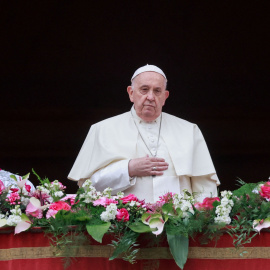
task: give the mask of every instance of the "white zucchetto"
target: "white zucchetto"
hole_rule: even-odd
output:
[[[149,64],[146,65],[141,67],[136,70],[131,79],[131,81],[138,75],[144,72],[155,72],[161,74],[167,81],[167,79],[163,71],[158,67],[154,65],[147,65]]]

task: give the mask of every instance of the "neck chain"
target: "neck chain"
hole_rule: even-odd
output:
[[[162,114],[161,112],[160,122],[159,129],[158,138],[157,142],[156,149],[155,153],[153,155],[152,153],[145,141],[139,129],[139,127],[138,127],[133,115],[132,111],[131,110],[131,114],[135,125],[142,140],[149,152],[151,156],[156,157],[157,155],[158,148],[160,136],[161,127],[162,119]]]

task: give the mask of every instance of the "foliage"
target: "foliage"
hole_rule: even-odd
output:
[[[222,234],[227,233],[232,237],[235,247],[239,247],[252,241],[259,231],[270,226],[270,182],[265,182],[246,184],[243,180],[238,180],[240,188],[232,192],[228,191],[222,191],[220,197],[206,198],[201,202],[196,202],[196,195],[185,191],[181,194],[168,193],[163,196],[156,203],[148,204],[131,194],[126,196],[121,192],[114,196],[111,195],[111,189],[107,188],[102,193],[96,190],[88,178],[75,195],[65,195],[65,186],[57,180],[50,182],[49,178],[41,179],[33,169],[34,175],[39,179],[40,185],[34,190],[30,190],[26,183],[29,174],[19,179],[12,177],[17,182],[17,186],[11,186],[5,187],[0,180],[0,227],[7,226],[14,226],[17,233],[32,227],[42,227],[55,249],[55,255],[65,257],[66,267],[77,255],[80,247],[88,248],[91,244],[91,239],[102,243],[105,234],[109,234],[114,237],[110,245],[115,248],[110,259],[121,258],[131,263],[135,263],[137,254],[139,250],[138,238],[142,235],[155,237],[149,243],[157,246],[162,238],[166,235],[170,250],[178,266],[183,269],[188,255],[189,238],[199,238],[202,245],[214,239],[217,241]]]

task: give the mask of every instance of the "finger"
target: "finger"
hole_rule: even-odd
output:
[[[151,175],[159,176],[163,175],[163,172],[161,171],[153,171],[152,170]]]
[[[150,157],[150,161],[155,162],[165,162],[165,159],[156,157],[152,157],[151,159]]]
[[[169,164],[166,162],[154,162],[151,164],[154,168],[154,166],[157,167],[162,167],[167,166],[168,168]]]
[[[156,171],[163,171],[168,169],[168,166],[158,166],[156,169]]]

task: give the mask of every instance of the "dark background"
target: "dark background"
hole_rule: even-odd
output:
[[[0,61],[1,65],[0,150],[0,168],[22,175],[29,173],[33,167],[40,176],[59,180],[68,186],[68,192],[76,192],[76,183],[66,179],[84,140],[91,124],[106,118],[129,110],[131,106],[126,90],[132,75],[137,68],[147,63],[156,65],[163,69],[169,80],[170,97],[164,107],[164,111],[198,124],[205,137],[221,182],[220,189],[236,189],[235,183],[238,177],[247,182],[267,181],[269,174],[270,149],[269,122],[269,11],[266,5],[268,1],[247,1],[242,5],[236,1],[147,1],[141,2],[127,1],[123,2],[115,1],[98,3],[97,2],[65,1],[23,1],[19,4],[9,3],[0,3],[1,46]],[[31,175],[30,180],[37,184],[35,176]]]

